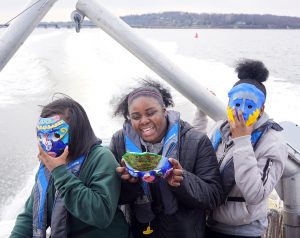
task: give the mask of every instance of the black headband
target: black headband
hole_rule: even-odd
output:
[[[135,98],[142,96],[150,96],[156,98],[163,106],[164,104],[163,99],[161,94],[156,88],[148,86],[149,87],[141,87],[136,89],[129,94],[128,99],[128,105],[130,105]]]

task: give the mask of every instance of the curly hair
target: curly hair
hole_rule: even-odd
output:
[[[269,71],[261,61],[248,59],[243,59],[239,61],[238,62],[236,66],[235,71],[238,75],[239,81],[234,84],[234,86],[235,86],[242,83],[246,83],[254,85],[265,94],[266,97],[267,93],[265,86],[262,82],[266,81],[269,75]]]
[[[142,88],[153,88],[157,90],[160,94],[162,98],[163,102],[163,106],[167,108],[171,106],[172,106],[173,108],[174,104],[170,91],[160,83],[150,78],[147,78],[139,80],[139,87],[133,88],[132,88],[130,92],[125,95],[121,97],[115,108],[113,115],[116,116],[123,116],[126,121],[129,120],[128,101],[128,99],[131,93],[136,90]]]
[[[238,62],[236,66],[235,71],[238,75],[238,77],[240,80],[247,79],[252,79],[257,81],[261,83],[267,80],[268,76],[269,76],[269,72],[268,70],[262,62],[260,61],[248,59],[243,59],[239,61]]]

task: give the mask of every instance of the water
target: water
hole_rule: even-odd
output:
[[[97,29],[83,29],[79,35],[74,30],[64,29],[38,29],[29,38],[0,74],[0,157],[2,164],[0,168],[0,220],[3,224],[10,219],[14,219],[21,209],[31,189],[38,164],[35,131],[35,126],[40,110],[39,105],[43,105],[50,101],[54,92],[63,92],[81,103],[87,112],[93,127],[98,136],[108,141],[114,131],[121,127],[122,119],[111,118],[112,108],[109,102],[113,97],[122,94],[127,86],[132,86],[138,78],[148,76],[160,78],[103,32]],[[178,65],[203,85],[213,91],[226,105],[227,101],[226,93],[237,79],[233,70],[234,62],[239,58],[252,58],[264,61],[270,71],[270,77],[266,84],[268,94],[267,99],[266,110],[272,117],[278,121],[290,120],[300,124],[300,107],[299,103],[300,95],[300,30],[185,30],[135,29],[138,33],[156,47],[162,51]],[[183,119],[191,121],[194,113],[195,107],[177,92],[172,90],[175,99],[176,109],[180,111]],[[198,38],[193,37],[197,31]]]

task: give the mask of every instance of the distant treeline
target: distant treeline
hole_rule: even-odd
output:
[[[183,12],[165,12],[163,13],[156,13],[137,15],[131,15],[122,17],[122,19],[132,27],[149,28],[230,28],[263,29],[300,29],[300,17],[278,16],[273,15],[243,14],[210,14],[204,13],[200,14]]]
[[[250,29],[300,29],[300,17],[278,16],[266,14],[267,15],[249,14],[212,14],[202,13],[202,14],[182,12],[165,12],[161,13],[153,13],[138,15],[130,15],[121,17],[124,21],[132,27],[141,28],[227,28]],[[72,22],[42,22],[37,26],[45,28],[49,27],[60,28],[74,28],[75,24]],[[82,23],[82,27],[97,27],[91,22],[86,20]],[[0,27],[5,27],[8,25],[0,25]]]

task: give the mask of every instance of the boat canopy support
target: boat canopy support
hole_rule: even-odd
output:
[[[215,120],[220,120],[226,118],[225,106],[217,97],[213,95],[204,87],[199,84],[199,83],[163,54],[137,34],[134,30],[118,17],[114,15],[101,6],[97,0],[79,0],[76,6],[77,10],[81,12],[124,47],[167,82],[183,95],[200,108],[208,115]]]
[[[57,0],[44,0],[36,1],[38,0],[33,0],[29,2],[22,14],[15,19],[9,26],[3,34],[0,39],[0,72],[19,48],[22,45],[38,24],[51,8]]]

